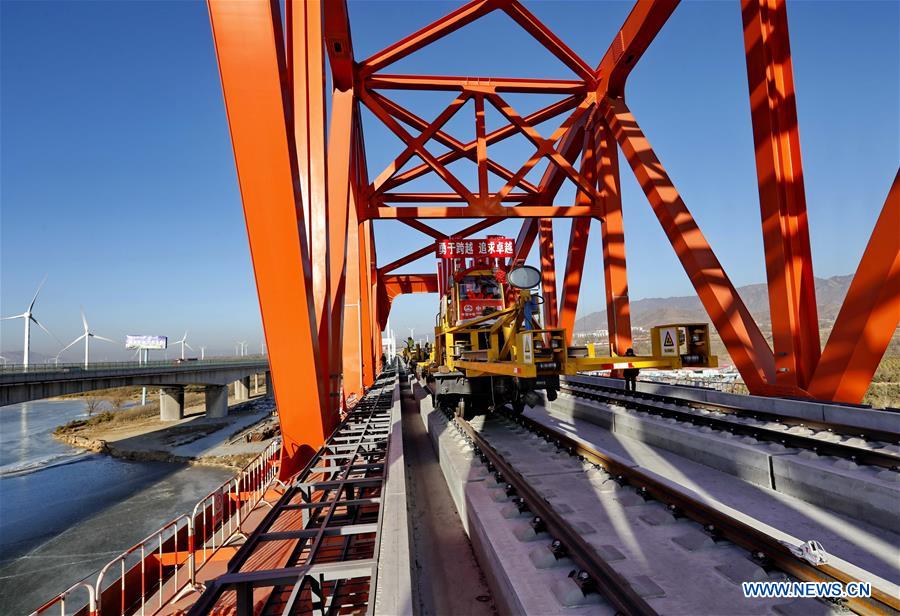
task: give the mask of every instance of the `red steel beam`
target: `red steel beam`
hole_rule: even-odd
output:
[[[317,335],[309,257],[301,197],[296,190],[298,183],[295,144],[289,139],[291,114],[285,107],[287,84],[281,80],[287,74],[280,17],[273,13],[273,5],[266,1],[232,2],[228,0],[209,0],[208,4],[234,152],[263,323],[279,413],[283,443],[280,476],[286,479],[302,468],[327,437],[326,426],[331,424],[323,385],[322,366],[317,357]]]
[[[821,346],[807,216],[786,8],[784,0],[742,0],[744,38],[761,212],[777,383],[806,389],[819,360]]]
[[[556,116],[576,108],[583,101],[582,97],[571,96],[549,106],[530,114],[523,119],[531,125],[538,125]],[[438,157],[438,161],[446,165],[451,163],[463,157],[467,157],[471,160],[476,160],[477,139],[463,145],[459,151],[455,150],[444,154]],[[397,176],[388,182],[386,189],[390,189],[430,172],[431,167],[424,163]],[[518,133],[517,127],[510,123],[486,135],[485,141],[488,146],[501,141]],[[419,129],[427,124],[422,121]],[[406,122],[414,126],[412,122]],[[513,177],[510,173],[508,177]]]
[[[565,330],[568,344],[572,343],[587,247],[592,219],[584,218],[573,219],[571,226],[560,305],[559,327]],[[592,118],[584,132],[582,150],[581,173],[593,186],[596,182],[599,161],[596,150],[594,121]],[[592,205],[597,208],[598,204],[589,199],[580,191],[577,195],[577,203]],[[598,214],[603,214],[598,208]]]
[[[398,268],[413,262],[430,254],[434,254],[435,245],[433,242],[409,254],[404,257],[379,268],[380,273],[385,274]],[[502,218],[487,218],[454,233],[448,236],[454,238],[466,238],[473,234],[490,227],[502,221]]]
[[[558,320],[555,256],[552,220],[547,218],[540,218],[538,226],[538,232],[539,250],[542,276],[541,281],[543,300],[542,312],[543,312],[544,327],[556,327]]]
[[[550,138],[545,139],[513,109],[511,105],[495,94],[489,94],[488,98],[498,111],[520,130],[535,146],[539,155],[548,157],[552,163],[561,168],[580,190],[584,191],[589,195],[593,195],[592,187],[578,173],[569,162],[555,147],[556,142],[589,108],[591,104],[590,98],[583,101],[576,110]]]
[[[300,183],[306,217],[311,258],[314,301],[319,341],[319,353],[325,364],[326,375],[333,374],[331,351],[332,338],[329,239],[329,220],[326,127],[324,35],[322,17],[322,5],[320,0],[306,0],[302,2],[287,2],[285,6],[288,51],[291,59],[294,124],[294,132],[300,175]],[[334,378],[327,377],[326,386],[327,404],[333,403],[336,395]],[[326,428],[329,433],[339,420],[337,407],[333,405]]]
[[[414,293],[438,293],[437,274],[398,274],[396,275],[388,275],[383,278],[389,300],[392,300],[397,296],[401,294]]]
[[[595,214],[592,206],[531,206],[474,205],[461,207],[381,207],[369,208],[368,219],[390,219],[413,218],[425,219],[448,218],[469,218],[494,217],[517,218],[548,218],[591,217]]]
[[[607,96],[618,97],[623,96],[626,79],[644,53],[678,5],[678,0],[638,0],[599,64],[596,72],[597,80],[597,101]]]
[[[346,273],[347,269],[348,215],[351,191],[354,187],[356,156],[354,138],[356,133],[354,125],[357,119],[354,114],[355,106],[353,89],[339,90],[335,89],[332,94],[331,121],[328,139],[328,170],[329,296],[329,332],[330,398],[337,419],[341,401],[341,382],[345,360],[342,353],[343,345],[345,295],[347,291]]]
[[[400,219],[400,221],[410,227],[420,231],[436,239],[445,239],[447,235],[415,219]]]
[[[363,314],[361,306],[361,291],[360,270],[364,263],[360,253],[360,228],[355,205],[355,196],[351,190],[351,205],[348,210],[348,224],[345,284],[343,332],[342,341],[342,384],[345,397],[353,395],[358,399],[362,397],[366,385],[363,376]]]
[[[559,326],[565,330],[568,344],[572,344],[572,340],[580,292],[591,222],[589,218],[573,219],[570,233],[565,273],[560,303],[561,307],[559,322]]]
[[[417,154],[450,188],[471,202],[474,198],[464,185],[433,155],[420,144],[415,144],[412,149],[413,153]],[[405,143],[409,146],[417,141],[381,106],[379,102],[363,90],[360,94],[361,100],[376,116],[383,123]]]
[[[391,192],[378,195],[372,195],[369,202],[373,205],[379,205],[387,203],[439,203],[466,202],[465,198],[458,194],[452,193],[395,193]],[[487,198],[504,202],[522,202],[528,200],[533,200],[539,197],[539,193],[530,194],[520,193],[509,193],[502,195],[498,193],[488,193]]]
[[[362,367],[364,386],[368,387],[372,385],[378,372],[377,360],[380,355],[380,341],[376,345],[376,340],[379,336],[375,326],[375,299],[374,295],[375,281],[374,239],[372,225],[370,221],[363,221],[359,224],[360,282],[360,301],[362,353]]]
[[[583,60],[549,29],[541,22],[517,0],[513,0],[502,8],[507,14],[542,45],[578,76],[588,84],[593,82],[594,74],[590,66]]]
[[[600,131],[596,138],[599,157],[599,180],[604,216],[602,223],[601,236],[603,254],[604,280],[610,353],[622,355],[633,346],[630,316],[625,248],[625,242],[617,145],[611,130],[603,119],[597,121]]]
[[[325,43],[330,63],[333,88],[342,91],[350,89],[353,85],[353,75],[354,69],[352,44],[346,0],[330,0],[324,3],[324,23]]]
[[[478,175],[478,192],[481,199],[486,200],[489,194],[488,179],[488,163],[486,139],[484,97],[482,93],[476,93],[474,97],[475,107],[476,149],[476,160]]]
[[[399,133],[396,133],[406,142],[407,146],[401,153],[378,177],[373,184],[373,189],[376,193],[382,190],[385,181],[391,177],[415,154],[421,155],[424,149],[424,144],[428,142],[440,128],[456,114],[466,102],[470,96],[466,93],[461,93],[439,114],[437,118],[422,131],[418,137],[413,138],[407,134],[410,138],[408,139]]]
[[[495,0],[475,0],[470,2],[435,22],[404,38],[380,52],[361,62],[359,71],[361,76],[365,77],[403,58],[437,40],[461,28],[494,10],[496,6]]]
[[[429,123],[387,98],[375,93],[371,94],[391,115],[418,130],[423,131],[428,127]],[[455,153],[461,158],[465,157],[477,163],[477,151],[471,148],[442,131],[438,129],[432,138],[453,151],[437,158],[444,165],[451,161],[444,160],[444,156]],[[513,177],[513,173],[489,158],[487,162],[488,169],[500,177],[507,180]],[[388,188],[394,188],[409,180],[396,176],[386,182]],[[537,188],[522,178],[517,185],[531,192],[537,192]],[[422,165],[423,173],[432,169],[427,165]],[[485,144],[487,145],[489,136],[485,136]]]
[[[530,252],[538,232],[538,219],[526,219],[523,223],[521,227],[515,243],[513,255],[509,262],[514,265],[524,263]]]
[[[900,171],[893,183],[828,340],[808,389],[815,398],[852,403],[860,403],[900,321]]]
[[[684,203],[623,99],[607,99],[600,102],[600,108],[675,251],[707,312],[720,335],[751,393],[771,393],[775,369],[774,356],[765,339]],[[793,395],[802,395],[801,391],[795,391]]]
[[[583,94],[588,90],[584,81],[568,80],[483,77],[439,76],[423,75],[373,74],[365,78],[365,87],[371,89],[404,90],[455,91],[472,91],[487,87],[499,92],[536,93],[547,94]]]

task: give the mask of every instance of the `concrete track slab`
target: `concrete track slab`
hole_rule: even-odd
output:
[[[863,519],[849,517],[774,490],[739,480],[729,474],[670,452],[652,447],[637,440],[622,436],[585,421],[574,419],[564,413],[537,407],[526,412],[532,419],[557,428],[629,463],[654,473],[664,480],[691,492],[696,496],[728,508],[744,521],[778,530],[788,536],[803,540],[816,540],[822,543],[828,553],[858,568],[861,579],[900,585],[900,534],[874,525]]]
[[[770,488],[802,499],[811,504],[861,518],[889,530],[900,529],[900,486],[894,476],[900,476],[896,471],[866,466],[857,466],[852,460],[810,459],[817,457],[813,451],[787,448],[777,443],[760,442],[751,437],[737,437],[729,433],[657,416],[561,394],[557,400],[547,405],[558,417],[606,428],[622,437],[675,453],[680,456],[730,474],[764,488]]]

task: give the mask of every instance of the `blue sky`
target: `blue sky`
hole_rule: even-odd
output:
[[[198,2],[24,2],[5,0],[0,3],[0,129],[0,310],[4,316],[23,311],[44,274],[49,276],[34,314],[65,343],[80,333],[79,304],[98,333],[120,340],[127,333],[159,333],[178,339],[186,328],[191,342],[218,353],[232,352],[235,339],[259,345],[261,326],[227,126],[205,4]],[[900,159],[900,35],[900,4],[893,2],[805,2],[789,5],[801,140],[816,275],[823,277],[854,272]],[[736,285],[765,280],[739,2],[683,2],[630,78],[627,95],[630,107]],[[390,72],[568,78],[569,71],[499,12],[389,68]],[[622,171],[631,298],[685,295],[693,291],[629,169]],[[530,2],[526,5],[593,66],[630,9],[627,2]],[[453,9],[457,3],[350,1],[355,56],[362,59]],[[425,236],[399,223],[377,223],[379,263],[388,262],[428,242]],[[399,151],[397,140],[368,114],[364,118],[371,176],[376,176]],[[421,332],[432,322],[433,295],[397,299],[392,321],[399,334],[411,325]],[[599,228],[594,226],[580,312],[601,308],[603,293]],[[453,97],[390,93],[429,120]],[[513,141],[491,153],[512,167],[532,154],[530,146]],[[21,351],[21,321],[2,322],[1,352]],[[469,106],[446,127],[462,139],[472,132]],[[55,355],[60,345],[37,330],[32,350]],[[547,103],[541,98],[509,97],[509,103],[524,113]],[[93,347],[95,359],[125,357],[121,349],[100,343]],[[400,271],[433,272],[432,258]],[[557,244],[567,241],[568,222],[556,223]],[[438,179],[416,188],[444,190]],[[436,225],[448,231],[468,223],[461,221]],[[558,203],[571,202],[572,190],[562,191]],[[514,236],[516,222],[496,227]]]

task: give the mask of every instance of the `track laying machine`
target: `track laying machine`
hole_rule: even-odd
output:
[[[508,405],[517,413],[542,401],[541,391],[551,401],[556,398],[560,376],[590,371],[632,368],[651,368],[662,369],[715,367],[718,359],[711,354],[708,324],[671,324],[652,328],[652,356],[617,356],[601,352],[599,345],[569,346],[565,329],[541,325],[539,313],[543,298],[532,290],[540,285],[541,273],[533,267],[511,263],[515,246],[512,240],[497,235],[483,239],[449,239],[436,241],[440,308],[435,318],[435,340],[427,357],[418,354],[416,364],[429,385],[435,404],[467,417]]]

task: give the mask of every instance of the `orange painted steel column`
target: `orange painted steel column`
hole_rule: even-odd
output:
[[[319,340],[319,351],[325,370],[327,401],[334,411],[329,416],[329,427],[336,427],[338,420],[338,389],[334,366],[336,359],[332,357],[331,291],[329,246],[330,242],[329,222],[327,148],[326,142],[325,59],[322,5],[321,0],[287,0],[285,7],[288,25],[288,44],[291,61],[291,76],[293,87],[294,132],[297,150],[301,189],[307,221],[315,310]]]
[[[355,103],[353,90],[333,90],[328,150],[329,268],[329,298],[330,316],[329,358],[330,370],[330,399],[334,410],[339,410],[341,399],[341,385],[344,361],[342,354],[343,344],[344,297],[347,290],[346,278],[348,231],[348,211],[353,184],[354,167],[357,163],[354,140]]]
[[[751,393],[772,393],[775,367],[773,354],[765,339],[684,203],[623,99],[606,99],[600,103],[602,111],[622,150],[706,310],[722,339]],[[803,395],[799,390],[795,395]]]
[[[562,290],[561,302],[562,306],[559,319],[559,326],[565,329],[567,337],[567,343],[572,344],[574,328],[586,254],[591,222],[591,218],[574,218],[572,222],[569,240],[565,274]]]
[[[889,343],[900,322],[900,172],[898,172],[854,277],[813,377],[809,391],[816,398],[852,403],[861,402]]]
[[[610,351],[615,354],[622,355],[633,346],[630,316],[625,248],[625,242],[618,157],[618,149],[611,130],[605,122],[600,120],[598,151],[600,162],[599,181],[604,213],[601,232],[603,253],[604,279]]]
[[[522,224],[515,243],[513,256],[510,260],[511,265],[523,264],[527,259],[532,247],[538,232],[538,223],[537,219],[526,219]]]
[[[365,389],[363,371],[363,315],[361,301],[361,282],[360,235],[355,203],[351,203],[348,213],[348,225],[345,281],[344,310],[342,345],[342,363],[343,385],[345,397],[355,394],[360,399]],[[351,192],[351,201],[355,200]]]
[[[324,441],[328,419],[316,350],[317,336],[311,289],[311,274],[300,195],[295,190],[298,185],[293,140],[290,135],[290,114],[285,108],[285,60],[279,16],[272,14],[272,4],[266,1],[233,2],[225,0],[209,0],[208,4],[221,76],[268,351],[283,439],[281,477],[287,478],[302,467]]]
[[[560,303],[561,307],[558,325],[565,330],[568,344],[572,343],[586,255],[591,223],[591,218],[574,218],[571,226],[562,292]],[[597,211],[597,216],[602,215],[596,186],[599,161],[597,155],[594,123],[591,119],[583,132],[583,141],[581,167],[581,173],[595,190],[591,197],[580,190],[576,196],[576,203],[593,206]]]
[[[818,363],[820,354],[820,337],[806,207],[786,8],[784,0],[742,0],[744,37],[764,242],[777,384],[806,388]]]
[[[544,327],[556,327],[558,320],[557,297],[555,259],[552,219],[540,218],[538,228],[538,235],[542,277],[542,293],[544,302],[542,307]]]
[[[363,221],[358,228],[359,243],[360,305],[360,323],[362,328],[361,337],[362,370],[364,387],[368,388],[374,383],[377,373],[375,336],[379,335],[374,330],[374,310],[373,281],[374,271],[372,259],[372,244],[374,240],[372,233],[372,221]]]

